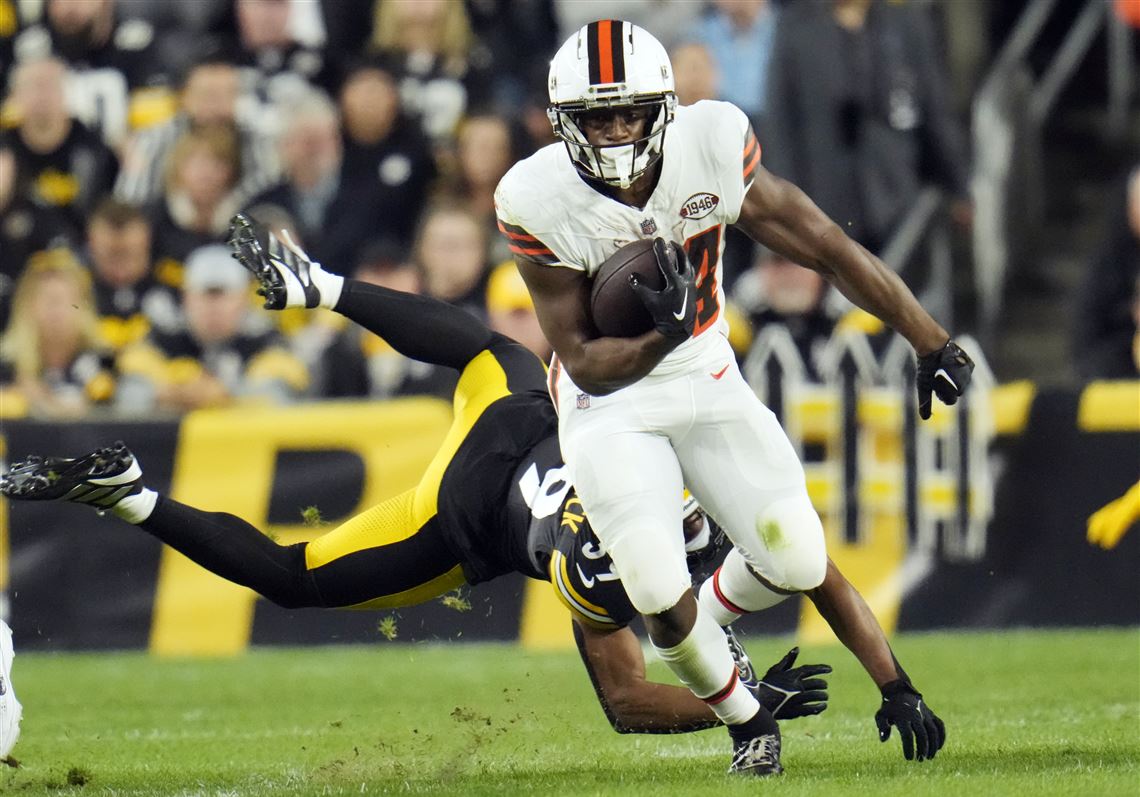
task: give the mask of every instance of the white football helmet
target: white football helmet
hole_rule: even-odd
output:
[[[564,43],[551,62],[548,85],[550,103],[548,114],[556,135],[563,140],[574,165],[584,176],[626,189],[661,157],[666,128],[673,120],[677,102],[671,65],[665,48],[645,30],[628,22],[617,20],[599,20],[584,26]],[[628,144],[597,146],[590,144],[578,121],[579,115],[592,110],[646,105],[651,109],[646,132],[640,139]]]

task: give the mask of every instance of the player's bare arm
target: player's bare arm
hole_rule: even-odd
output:
[[[650,372],[680,341],[668,339],[653,330],[634,338],[599,337],[589,315],[590,282],[585,273],[567,268],[552,268],[516,254],[516,262],[533,298],[537,316],[543,331],[562,364],[579,387],[594,395],[606,395],[637,381]]]
[[[883,630],[865,601],[829,558],[825,578],[820,586],[805,593],[842,643],[851,651],[864,667],[877,686],[881,687],[900,677],[895,661]]]
[[[647,680],[640,639],[628,628],[600,628],[575,616],[573,628],[578,649],[604,712],[614,729],[620,733],[675,733],[699,730],[721,724],[711,708],[685,688]],[[727,629],[741,681],[777,719],[785,720],[822,713],[828,705],[827,682],[821,677],[831,672],[830,666],[821,664],[795,666],[799,648],[794,648],[758,679],[747,653],[731,631]]]
[[[875,717],[881,742],[888,740],[893,726],[898,729],[905,758],[923,760],[933,758],[945,743],[946,732],[944,723],[929,707],[893,654],[881,627],[865,601],[829,558],[825,578],[820,586],[806,593],[841,641],[857,658],[880,689],[883,701]]]
[[[576,618],[573,624],[575,640],[604,712],[616,732],[623,733],[673,733],[699,730],[720,724],[713,711],[687,688],[648,681],[641,644],[635,633],[628,627],[617,629],[600,629],[590,626]]]
[[[946,345],[951,336],[922,307],[904,282],[881,260],[847,236],[839,226],[818,208],[802,190],[760,166],[743,202],[737,225],[756,241],[800,264],[819,272],[856,305],[878,317],[906,338],[920,356],[936,352]]]

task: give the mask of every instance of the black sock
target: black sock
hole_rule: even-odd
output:
[[[741,724],[727,726],[730,734],[734,742],[745,742],[758,736],[775,734],[778,738],[780,734],[778,724],[769,710],[761,705],[758,712],[752,718]]]
[[[138,526],[208,570],[232,582],[252,589],[277,604],[289,608],[324,605],[310,573],[306,568],[304,554],[305,543],[288,546],[279,545],[250,524],[232,514],[204,512],[160,495],[153,512]]]
[[[466,311],[429,297],[397,291],[358,281],[346,279],[335,310],[366,329],[381,337],[400,354],[425,363],[444,365],[460,370],[491,343],[493,333],[481,321]]]

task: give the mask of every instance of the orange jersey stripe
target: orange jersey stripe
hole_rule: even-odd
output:
[[[528,255],[549,255],[553,256],[554,254],[551,250],[543,246],[529,246],[508,242],[508,248],[514,253]]]
[[[757,145],[756,150],[749,161],[745,163],[743,171],[743,178],[746,183],[749,180],[755,171],[760,161],[761,155],[759,146]]]
[[[598,22],[598,40],[600,79],[600,83],[614,83],[614,67],[612,53],[612,26],[610,20],[603,20]]]
[[[540,243],[535,236],[528,234],[521,234],[513,232],[504,227],[502,223],[498,221],[498,228],[503,234],[509,238],[516,240]]]
[[[758,142],[754,135],[750,134],[745,147],[743,155],[743,159],[747,161],[758,146]]]

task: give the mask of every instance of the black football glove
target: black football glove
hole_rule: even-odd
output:
[[[770,668],[759,682],[756,694],[758,701],[767,708],[778,721],[819,714],[826,710],[828,701],[827,683],[825,679],[817,677],[832,672],[832,668],[827,664],[793,666],[799,652],[798,647],[793,647],[781,660]]]
[[[651,315],[656,330],[669,340],[679,343],[689,338],[694,330],[696,310],[695,272],[685,253],[677,244],[656,237],[653,247],[658,266],[665,279],[665,286],[661,291],[656,291],[640,283],[636,275],[632,273],[629,278],[630,284]]]
[[[885,742],[890,737],[892,725],[898,728],[904,756],[908,760],[919,760],[933,759],[945,742],[946,735],[944,723],[924,702],[920,693],[905,678],[886,683],[881,689],[883,703],[874,716],[881,742]]]
[[[920,417],[924,420],[931,418],[932,392],[945,404],[952,406],[965,391],[970,382],[974,364],[970,357],[953,340],[949,340],[941,349],[917,358],[917,371],[916,382]]]

